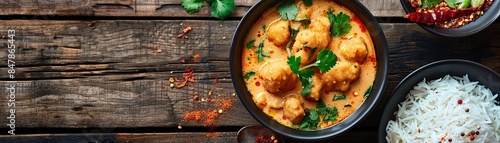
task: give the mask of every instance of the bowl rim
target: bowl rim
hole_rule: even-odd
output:
[[[443,59],[445,60],[440,60],[429,63],[422,66],[413,71],[404,78],[398,84],[391,93],[384,105],[381,113],[377,131],[378,133],[377,138],[377,142],[382,143],[386,143],[387,141],[385,140],[386,132],[386,128],[388,121],[383,121],[382,119],[386,116],[384,116],[386,111],[387,113],[389,109],[394,107],[393,106],[389,106],[389,102],[396,100],[395,95],[396,97],[395,93],[401,90],[402,86],[408,84],[408,80],[409,80],[419,75],[423,71],[430,70],[435,68],[439,68],[440,66],[452,64],[457,64],[466,65],[470,67],[475,67],[472,69],[480,69],[492,74],[496,77],[500,79],[500,74],[495,71],[492,69],[480,63],[475,62],[473,61],[462,59]],[[428,81],[433,80],[435,79],[426,79]],[[468,73],[469,78],[472,77]],[[399,100],[396,105],[396,106],[399,104]],[[422,82],[423,79],[418,80]],[[406,97],[402,98],[406,100]],[[381,126],[384,124],[386,126]],[[496,98],[500,98],[500,96]]]
[[[273,7],[280,2],[279,0],[273,0],[263,1],[261,0],[252,6],[241,20],[237,27],[236,31],[233,36],[230,53],[230,68],[232,79],[232,83],[241,102],[254,119],[264,126],[277,133],[283,136],[301,140],[316,141],[332,138],[348,131],[365,119],[375,108],[381,99],[385,91],[387,79],[388,67],[388,47],[386,39],[382,29],[373,14],[362,4],[358,1],[349,1],[333,0],[338,3],[352,3],[358,11],[352,9],[345,5],[347,7],[354,13],[363,13],[364,20],[359,17],[364,23],[367,28],[370,32],[370,35],[374,42],[375,50],[377,53],[377,73],[373,84],[376,84],[380,86],[374,86],[369,96],[358,109],[343,121],[337,124],[324,129],[312,131],[304,131],[290,128],[282,125],[271,119],[279,125],[275,125],[272,121],[269,123],[265,121],[266,119],[261,118],[259,114],[266,114],[264,113],[258,113],[252,109],[251,105],[256,106],[253,102],[246,102],[243,92],[248,92],[245,85],[245,87],[236,88],[241,84],[242,75],[239,75],[240,70],[236,69],[241,67],[235,65],[242,61],[235,59],[241,57],[241,53],[236,53],[234,52],[236,48],[241,48],[242,46],[236,44],[240,44],[237,40],[239,34],[246,30],[242,29],[243,21],[245,21],[251,17],[249,13],[254,13],[257,9],[261,8],[264,3],[272,4]],[[378,41],[374,40],[376,39],[381,39]],[[357,114],[357,118],[353,116]],[[346,124],[348,120],[350,124]]]
[[[500,1],[498,0],[494,0],[493,3],[484,14],[474,21],[459,28],[448,29],[437,27],[430,27],[425,24],[419,23],[415,23],[418,25],[422,28],[431,33],[441,36],[455,38],[460,38],[470,36],[476,34],[490,26],[500,15]],[[412,6],[408,4],[408,0],[400,0],[400,2],[406,14],[407,14],[414,11]],[[472,30],[466,31],[463,30],[461,32],[460,29],[467,26],[468,25],[472,26],[473,23],[479,27],[475,28],[468,28]],[[478,21],[479,19],[483,20],[479,23]],[[444,31],[449,31],[447,32],[442,32]],[[496,9],[496,13],[494,13],[495,11]]]

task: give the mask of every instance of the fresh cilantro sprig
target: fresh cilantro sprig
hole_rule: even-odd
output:
[[[268,53],[263,50],[264,44],[264,40],[262,40],[262,41],[258,46],[257,50],[255,51],[258,57],[258,61],[259,63],[263,61],[264,59],[264,57],[270,57],[269,53]]]
[[[327,49],[322,49],[318,54],[318,58],[317,56],[316,62],[313,63],[305,66],[304,67],[300,67],[301,63],[301,57],[290,56],[288,59],[287,63],[289,64],[291,71],[298,75],[300,81],[301,81],[303,89],[301,93],[302,96],[305,96],[309,94],[311,90],[312,86],[312,78],[311,78],[314,73],[314,69],[308,69],[315,66],[319,68],[322,73],[326,72],[330,70],[336,63],[337,59],[337,57],[332,51]]]
[[[235,0],[207,0],[207,4],[211,5],[212,10],[211,11],[211,15],[215,17],[220,19],[224,19],[229,17],[231,16],[233,11],[236,7],[234,1]],[[203,0],[181,0],[181,4],[184,8],[187,13],[193,14],[198,12],[201,7],[203,7]]]
[[[299,9],[298,7],[294,5],[294,0],[285,0],[283,3],[278,6],[278,11],[280,16],[282,20],[295,20],[298,13]]]
[[[331,24],[330,28],[331,32],[331,37],[336,37],[343,36],[349,33],[349,32],[352,28],[352,27],[349,22],[350,22],[350,17],[342,12],[339,12],[341,13],[334,15],[332,9],[330,9],[327,13],[327,17],[329,20]]]
[[[373,85],[371,85],[366,91],[364,95],[364,98],[368,97],[372,90]]]
[[[336,121],[336,119],[338,115],[338,111],[336,107],[327,107],[321,99],[318,104],[316,109],[311,109],[305,112],[307,113],[299,126],[299,128],[306,130],[312,130],[316,129],[321,122],[330,121]]]
[[[289,31],[291,39],[295,39],[295,38],[297,35],[299,30],[300,24],[298,26],[291,28],[293,27],[289,27]],[[294,40],[289,40],[286,46],[286,48],[285,48],[289,57],[291,56],[290,46],[291,46]]]

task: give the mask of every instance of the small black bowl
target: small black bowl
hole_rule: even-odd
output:
[[[384,107],[379,125],[378,132],[378,143],[385,143],[387,142],[385,138],[387,134],[386,131],[386,126],[390,120],[395,120],[394,112],[398,111],[398,104],[404,101],[406,96],[409,92],[415,86],[425,78],[428,82],[429,81],[441,78],[448,74],[452,76],[457,76],[461,77],[466,74],[468,74],[468,78],[472,81],[479,81],[479,84],[484,86],[489,89],[495,94],[500,94],[500,75],[496,72],[489,68],[481,64],[474,62],[465,60],[455,59],[451,59],[445,60],[438,61],[425,65],[414,71],[402,80],[392,93]],[[496,100],[500,102],[500,97],[497,97]]]
[[[370,94],[361,106],[347,118],[336,125],[324,129],[313,131],[304,131],[290,128],[279,123],[271,118],[263,112],[259,108],[254,102],[245,84],[242,71],[242,51],[248,31],[267,9],[277,5],[282,0],[262,0],[253,5],[240,22],[233,37],[230,54],[230,68],[233,84],[240,100],[249,113],[260,123],[274,132],[286,137],[302,140],[313,141],[322,140],[335,137],[349,130],[365,118],[374,108],[382,97],[386,84],[388,69],[388,52],[387,43],[383,32],[375,17],[359,2],[355,0],[333,0],[337,3],[346,7],[358,16],[358,17],[365,25],[370,34],[375,47],[377,67],[376,72],[376,77]]]
[[[449,29],[437,27],[431,27],[425,24],[423,24],[419,23],[418,25],[424,29],[434,34],[447,37],[454,37],[456,38],[469,36],[479,32],[486,28],[496,20],[496,19],[500,14],[500,1],[498,0],[494,0],[492,4],[485,13],[474,21],[459,28],[449,28]],[[407,0],[400,0],[403,7],[406,13],[414,12],[415,10],[411,5],[409,1]]]

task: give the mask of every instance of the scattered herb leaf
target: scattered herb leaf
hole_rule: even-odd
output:
[[[346,98],[345,94],[341,94],[339,95],[334,95],[334,97],[332,101],[341,100],[347,99]]]
[[[246,45],[247,50],[248,49],[252,49],[254,46],[254,44],[256,40],[254,39],[252,39],[248,41]]]
[[[294,0],[285,0],[283,3],[278,6],[278,11],[280,15],[280,17],[284,20],[295,20],[296,16],[298,13],[299,9],[298,7],[294,5]]]
[[[244,74],[244,78],[245,80],[249,80],[251,77],[255,76],[256,73],[252,71],[248,72]]]
[[[265,33],[267,28],[266,24],[265,26],[264,24],[262,27],[263,31],[263,33]]]
[[[291,69],[291,71],[297,74],[299,73],[299,72],[301,57],[289,56],[291,57],[289,57],[287,62]]]
[[[264,57],[270,57],[269,53],[265,52],[263,49],[264,44],[264,40],[262,40],[262,41],[259,45],[256,51],[255,51],[258,57],[258,61],[259,63],[263,61],[264,59]]]
[[[306,111],[306,114],[299,127],[300,128],[306,130],[312,130],[316,129],[318,125],[322,122],[329,121],[336,121],[337,115],[338,115],[338,111],[336,107],[327,107],[321,99],[318,103],[317,108]]]
[[[204,0],[181,0],[181,4],[184,8],[186,12],[192,14],[198,12],[201,7],[203,7],[204,2],[202,1]]]
[[[236,8],[234,1],[235,0],[209,0],[211,1],[207,1],[211,4],[212,8],[211,14],[215,17],[221,19],[227,18],[231,16],[232,15],[232,11]]]
[[[344,35],[348,34],[352,27],[349,22],[350,22],[350,17],[342,12],[339,12],[341,13],[334,15],[332,9],[331,9],[327,12],[327,16],[331,24],[330,31],[331,29],[331,36],[334,37],[344,36]]]
[[[364,98],[368,97],[371,92],[373,85],[371,85],[366,91],[364,97]]]
[[[313,2],[312,4],[312,0],[303,0],[304,5],[308,7],[312,6]]]

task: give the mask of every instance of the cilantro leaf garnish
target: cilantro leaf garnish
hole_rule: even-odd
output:
[[[337,117],[338,113],[338,111],[336,107],[325,107],[326,111],[325,109],[325,115],[323,119],[323,121],[335,121]]]
[[[341,100],[347,99],[346,98],[345,94],[341,94],[339,95],[334,95],[334,97],[332,101]]]
[[[301,62],[301,57],[289,56],[291,57],[289,57],[287,62],[290,67],[291,71],[294,73],[298,74],[299,72],[299,70]]]
[[[235,0],[207,0],[208,4],[211,5],[212,10],[211,11],[212,16],[217,17],[215,18],[223,19],[231,16],[232,15],[232,11],[236,8],[234,1]],[[181,0],[181,4],[184,8],[187,13],[192,14],[197,13],[204,3],[203,0]]]
[[[258,46],[257,50],[255,51],[258,57],[258,61],[259,63],[263,61],[264,59],[264,57],[270,57],[269,53],[268,53],[264,51],[263,52],[264,40],[262,40],[262,41]]]
[[[254,46],[254,44],[256,40],[254,39],[252,39],[248,41],[246,45],[247,50],[248,49],[252,49]]]
[[[192,14],[198,12],[201,7],[203,7],[204,2],[202,1],[204,0],[181,0],[181,5],[185,8],[186,12]]]
[[[289,27],[289,30],[291,39],[295,39],[296,35],[297,37],[299,26],[300,28],[300,23],[299,25],[293,28],[291,27]],[[293,44],[291,43],[295,40],[289,40],[287,44],[285,49],[286,49],[288,56],[291,56],[290,46]]]
[[[298,13],[299,9],[298,7],[294,5],[294,0],[287,0],[278,6],[278,11],[282,20],[295,20],[296,16]]]
[[[316,62],[306,66],[302,67],[300,67],[301,63],[301,57],[290,56],[287,62],[289,66],[292,71],[293,72],[298,75],[300,81],[301,81],[303,89],[301,93],[303,97],[304,96],[308,95],[310,93],[312,86],[312,75],[314,75],[314,70],[312,69],[307,69],[314,66],[316,66],[319,68],[321,72],[326,72],[330,70],[336,63],[337,59],[336,55],[330,50],[326,49],[322,49],[318,55]]]
[[[211,14],[215,17],[221,19],[227,18],[231,16],[232,15],[232,11],[236,8],[234,1],[235,0],[209,0],[208,2],[211,4],[212,8]]]
[[[315,63],[317,65],[321,72],[326,72],[332,68],[336,63],[337,59],[337,57],[332,51],[323,49],[318,53],[318,57]]]
[[[350,22],[350,17],[342,12],[339,12],[341,13],[334,15],[332,9],[331,9],[327,12],[327,16],[331,24],[330,31],[331,29],[331,36],[334,37],[344,36],[344,35],[348,34],[352,27],[349,22]]]
[[[245,80],[249,80],[251,77],[255,76],[256,73],[252,71],[248,72],[244,74],[244,78]]]
[[[329,121],[336,121],[337,115],[338,115],[338,111],[336,107],[327,107],[321,99],[318,103],[317,108],[306,111],[306,114],[299,127],[300,128],[306,130],[311,130],[316,129],[318,125],[322,122]]]
[[[371,92],[373,85],[371,85],[366,91],[364,97],[364,98],[368,97]]]
[[[304,5],[308,7],[311,6],[312,6],[313,2],[312,4],[312,0],[303,0]]]

